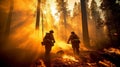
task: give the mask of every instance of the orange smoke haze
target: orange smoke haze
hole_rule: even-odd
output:
[[[74,31],[79,35],[80,39],[81,40],[82,40],[81,27],[82,29],[81,24],[81,17],[79,14],[78,16],[71,19],[68,16],[67,21],[68,25],[65,31],[64,26],[64,25],[58,21],[60,20],[59,15],[56,15],[57,11],[56,6],[56,4],[54,0],[50,1],[52,0],[47,0],[43,7],[41,7],[41,9],[43,12],[43,19],[41,15],[40,16],[40,26],[38,31],[35,30],[36,16],[36,8],[37,0],[24,0],[26,1],[22,0],[18,1],[19,0],[14,0],[14,6],[12,20],[11,24],[11,28],[10,33],[11,31],[10,40],[11,45],[6,46],[9,48],[13,48],[29,50],[29,51],[37,53],[43,53],[44,51],[44,46],[41,45],[42,40],[46,32],[50,32],[48,31],[52,29],[54,30],[54,37],[56,41],[56,42],[53,47],[52,50],[52,52],[56,52],[62,49],[65,50],[70,50],[72,49],[70,44],[67,44],[67,40],[69,36],[71,31]],[[43,26],[42,24],[43,21]],[[65,37],[67,38],[64,38]]]
[[[75,31],[76,33],[79,37],[81,41],[80,49],[82,50],[86,50],[83,44],[82,43],[82,31],[81,16],[81,12],[78,13],[80,14],[76,16],[71,18],[72,17],[67,17],[67,23],[66,28],[64,28],[64,24],[62,23],[61,22],[59,14],[57,16],[56,14],[57,12],[55,0],[47,0],[45,4],[41,4],[41,10],[44,16],[40,15],[40,21],[39,30],[36,31],[35,29],[36,19],[36,10],[37,0],[23,0],[17,1],[19,0],[14,0],[14,6],[12,19],[11,26],[11,31],[10,40],[12,43],[12,45],[8,45],[8,47],[14,47],[16,48],[29,50],[33,52],[43,53],[44,52],[44,48],[41,44],[43,38],[46,32],[50,32],[48,31],[52,29],[54,30],[54,37],[56,41],[52,49],[52,52],[56,52],[62,49],[65,50],[70,50],[72,49],[70,44],[67,44],[67,40],[69,37],[71,31]],[[68,0],[68,6],[72,5],[74,4],[73,0],[71,1]],[[7,12],[10,9],[6,9]],[[76,0],[76,2],[80,2],[77,0]],[[69,9],[71,9],[70,6]],[[90,27],[93,25],[89,26]],[[72,1],[73,3],[71,3]],[[91,29],[93,28],[89,28]],[[91,31],[93,30],[89,30]]]
[[[55,39],[55,43],[52,49],[51,53],[55,53],[59,51],[60,50],[62,50],[67,53],[73,53],[72,49],[71,44],[67,44],[67,41],[71,33],[71,31],[74,31],[79,37],[81,42],[80,45],[80,50],[88,50],[84,45],[82,39],[83,39],[82,34],[82,25],[81,16],[81,12],[79,11],[77,15],[70,17],[72,16],[67,16],[66,19],[66,28],[65,26],[63,18],[60,14],[61,13],[57,13],[56,4],[55,0],[46,0],[46,2],[47,3],[41,4],[40,9],[41,7],[40,15],[39,30],[35,30],[37,7],[37,0],[14,0],[13,6],[14,5],[12,14],[12,18],[10,26],[10,34],[8,42],[4,45],[5,52],[12,55],[10,56],[12,57],[16,60],[21,61],[19,62],[24,62],[25,58],[26,59],[33,61],[37,59],[41,56],[44,55],[44,46],[42,46],[41,42],[43,41],[43,37],[44,37],[47,31],[48,33],[51,29],[54,30],[54,34],[53,34]],[[3,11],[2,17],[3,15],[2,21],[3,21],[1,25],[5,28],[7,22],[8,16],[8,14],[10,10],[10,1],[12,0],[1,0],[0,2],[2,1],[3,1],[2,4],[0,3],[0,9],[2,9],[1,12]],[[94,41],[95,40],[98,39],[105,40],[104,36],[102,35],[99,36],[101,37],[96,37],[95,34],[95,28],[93,21],[89,20],[88,19],[88,24],[90,39],[90,43],[95,46]],[[74,11],[72,11],[74,6],[74,5],[75,2],[79,2],[81,0],[68,0],[68,8],[71,12],[69,13],[73,14]],[[72,58],[70,59],[75,61],[77,60],[73,57],[69,56],[64,56],[64,58]],[[106,28],[105,26],[104,31],[106,34]],[[101,33],[99,32],[98,32],[99,34]],[[15,58],[13,57],[14,55],[15,57]],[[6,22],[6,23],[3,23],[4,22]],[[62,21],[61,19],[62,17]],[[94,40],[92,40],[93,38]]]

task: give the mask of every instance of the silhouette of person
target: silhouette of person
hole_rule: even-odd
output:
[[[74,33],[76,32],[71,32],[71,34],[67,42],[69,45],[69,42],[71,42],[74,54],[80,55],[79,54],[79,44],[80,42],[79,37]]]
[[[43,39],[42,45],[46,46],[45,47],[45,54],[47,57],[50,53],[52,46],[54,46],[55,40],[54,39],[53,32],[54,34],[53,30],[49,30],[51,31],[48,33],[46,33],[45,37]]]
[[[50,57],[50,53],[52,46],[54,46],[55,41],[54,38],[53,33],[55,32],[52,30],[50,30],[48,34],[47,32],[45,36],[43,39],[42,45],[46,46],[45,47],[45,60],[44,60],[46,67],[51,67]]]

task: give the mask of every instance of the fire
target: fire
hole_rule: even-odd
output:
[[[62,57],[66,62],[67,60],[70,61],[78,62],[80,61],[76,60],[76,58],[72,56],[68,55],[63,55]]]
[[[114,53],[119,54],[120,56],[120,50],[115,48],[111,48],[107,49],[104,49],[105,52]]]
[[[109,61],[104,59],[105,60],[99,61],[99,64],[101,64],[105,66],[106,67],[116,67],[114,64]]]

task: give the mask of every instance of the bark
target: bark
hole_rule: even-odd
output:
[[[81,6],[82,18],[82,26],[83,38],[83,42],[86,47],[90,47],[89,35],[88,30],[87,15],[86,6],[86,0],[81,0]]]

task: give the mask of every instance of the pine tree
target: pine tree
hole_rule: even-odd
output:
[[[102,0],[102,2],[100,8],[101,8],[103,12],[105,12],[104,16],[105,18],[105,24],[108,28],[108,35],[110,39],[110,44],[112,44],[108,46],[117,46],[118,47],[119,46],[120,36],[120,19],[119,21],[120,13],[120,6],[117,2],[116,4],[116,0]]]
[[[77,35],[78,33],[80,37],[81,36],[82,28],[82,24],[80,20],[81,20],[81,9],[80,2],[75,2],[74,4],[73,13],[71,25],[73,29],[74,28],[73,30],[76,31]],[[75,27],[78,26],[80,27]]]
[[[67,4],[67,0],[65,3],[65,0],[56,0],[57,4],[57,9],[59,14],[60,12],[60,26],[63,30],[60,31],[62,32],[66,32],[62,34],[61,33],[61,38],[62,36],[65,41],[67,37],[66,38],[67,29],[66,31],[67,27],[67,18],[69,11],[68,13]]]
[[[95,32],[94,35],[92,36],[93,37],[93,40],[95,45],[94,46],[99,49],[103,48],[103,45],[102,44],[104,40],[103,39],[105,39],[104,34],[103,34],[103,27],[102,26],[103,26],[103,22],[102,22],[102,19],[100,18],[100,13],[99,10],[98,11],[99,7],[97,6],[97,4],[95,0],[93,0],[91,1],[90,12],[91,12],[90,14],[91,14],[91,16],[92,18],[91,18],[93,22],[91,22],[92,23],[92,27],[94,27],[94,31]],[[99,37],[99,36],[103,36],[103,37]],[[98,38],[99,37],[99,38]]]
[[[80,15],[81,9],[80,3],[75,2],[73,10],[73,16],[75,16]]]
[[[90,8],[91,8],[91,12],[92,20],[94,20],[96,27],[96,28],[100,28],[102,25],[102,21],[101,23],[102,19],[100,17],[100,12],[98,11],[97,2],[96,4],[95,0],[92,0]]]
[[[63,21],[64,23],[65,29],[66,27],[66,23],[67,23],[66,19],[67,15],[67,2],[64,1],[66,0],[56,0],[57,4],[57,9],[61,16],[62,16],[61,19],[61,20],[65,20]],[[62,19],[62,17],[63,17],[63,18]]]

